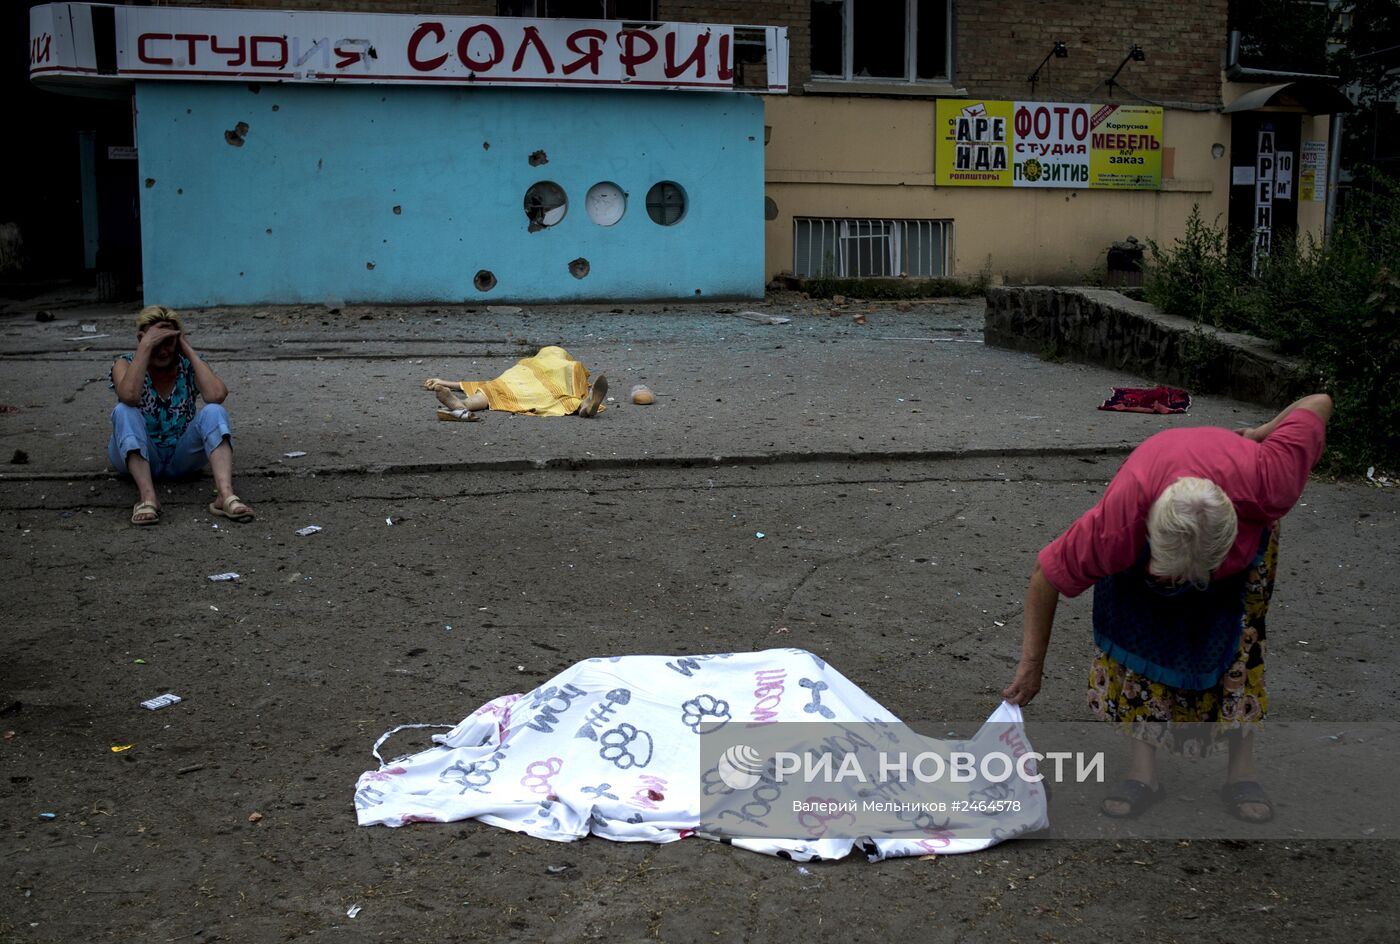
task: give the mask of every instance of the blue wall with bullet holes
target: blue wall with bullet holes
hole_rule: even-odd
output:
[[[287,84],[139,82],[136,89],[145,301],[179,307],[280,303],[509,302],[755,297],[763,293],[763,113],[761,101],[750,95],[607,90],[315,86]],[[524,205],[526,190],[541,180],[562,186],[569,204],[561,222],[531,233]],[[613,226],[598,225],[585,211],[585,193],[599,182],[615,182],[627,195],[625,213]],[[659,181],[675,181],[687,196],[684,216],[672,226],[659,225],[647,214],[647,192]],[[474,282],[479,271],[491,272],[495,286],[483,292]],[[587,259],[587,276],[576,278],[569,265]],[[543,150],[547,163],[531,167],[530,154]]]

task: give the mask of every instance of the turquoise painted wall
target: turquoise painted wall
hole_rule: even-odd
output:
[[[142,82],[137,85],[145,301],[183,307],[271,303],[464,301],[470,303],[762,296],[763,289],[763,122],[761,101],[748,95],[617,91],[369,87]],[[540,180],[561,185],[570,202],[562,222],[531,234],[524,208],[525,190]],[[645,209],[647,190],[662,179],[678,182],[687,193],[687,213],[672,227],[654,223]],[[599,226],[585,212],[585,192],[603,180],[614,182],[628,194],[625,216],[612,227]],[[479,269],[492,272],[497,285],[483,293],[472,282]],[[568,265],[579,257],[588,260],[588,276],[575,279]],[[531,167],[529,156],[542,149],[549,163]]]

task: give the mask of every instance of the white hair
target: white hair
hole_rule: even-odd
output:
[[[1238,532],[1237,514],[1230,499],[1214,482],[1200,478],[1185,477],[1173,482],[1153,503],[1148,513],[1147,530],[1151,553],[1148,570],[1154,575],[1203,587],[1209,583],[1210,573],[1220,566],[1233,546]]]

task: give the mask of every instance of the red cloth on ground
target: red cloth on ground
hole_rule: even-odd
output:
[[[1098,407],[1099,410],[1133,412],[1157,414],[1174,414],[1187,412],[1191,403],[1191,398],[1188,392],[1182,389],[1163,386],[1150,388],[1135,388],[1113,387],[1111,397]]]
[[[1238,515],[1237,541],[1212,579],[1228,576],[1246,568],[1256,554],[1263,529],[1286,514],[1300,497],[1311,469],[1320,457],[1325,443],[1325,424],[1314,412],[1301,408],[1293,410],[1264,442],[1257,443],[1227,429],[1212,427],[1171,429],[1152,436],[1133,451],[1113,478],[1100,501],[1039,553],[1038,560],[1045,577],[1063,595],[1074,598],[1104,577],[1131,568],[1145,543],[1149,507],[1171,483],[1186,476],[1212,480],[1230,497]]]

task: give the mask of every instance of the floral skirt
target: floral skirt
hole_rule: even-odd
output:
[[[1189,690],[1158,683],[1124,666],[1096,648],[1089,674],[1088,704],[1096,719],[1117,724],[1126,735],[1187,756],[1202,756],[1218,748],[1229,731],[1254,727],[1264,720],[1268,705],[1264,673],[1265,619],[1277,569],[1278,523],[1273,524],[1261,567],[1252,567],[1246,576],[1242,635],[1235,661],[1214,687],[1203,690]]]

